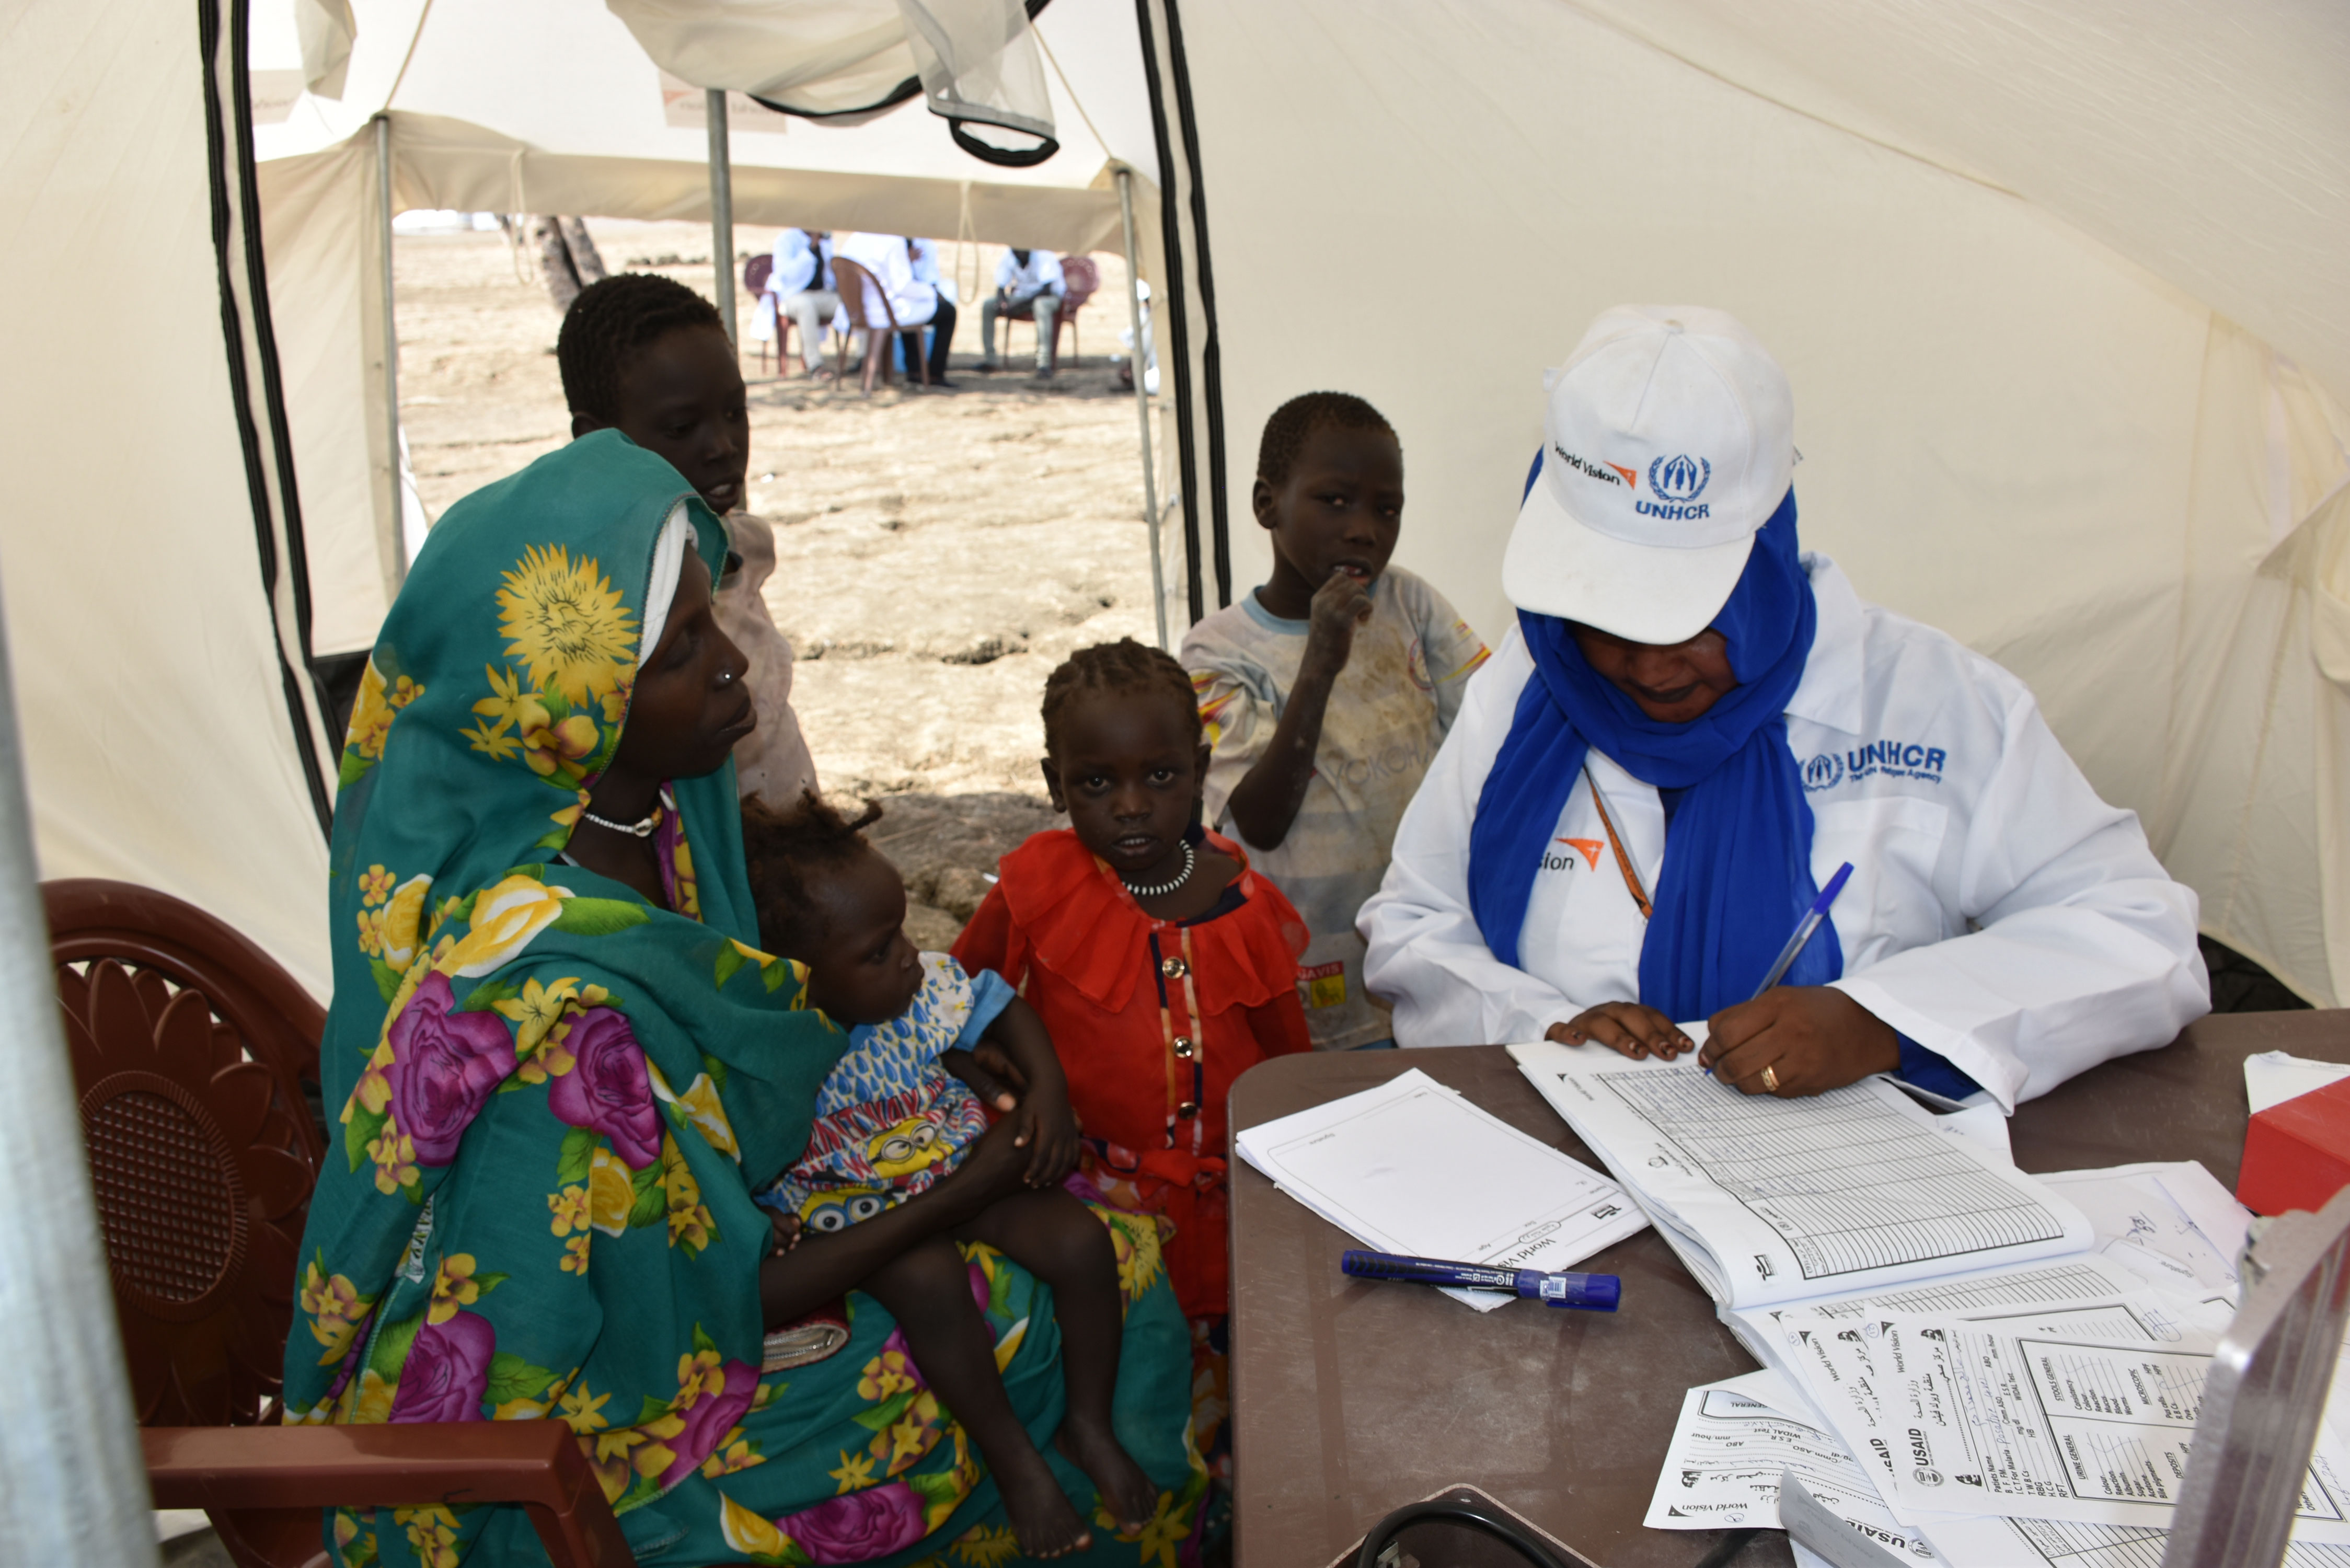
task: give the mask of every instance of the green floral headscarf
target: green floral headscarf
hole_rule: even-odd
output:
[[[308,1218],[284,1389],[289,1423],[560,1417],[578,1433],[638,1552],[785,1563],[910,1560],[944,1527],[1008,1548],[993,1488],[876,1303],[851,1295],[852,1344],[831,1361],[764,1378],[757,1274],[771,1228],[748,1194],[770,1183],[805,1147],[816,1093],[847,1037],[804,1002],[800,966],[757,951],[732,766],[672,784],[658,835],[670,909],[559,857],[624,727],[650,607],[657,545],[673,516],[691,521],[714,582],[725,530],[670,465],[614,432],[598,432],[458,503],[433,529],[372,652],[343,755],[329,874],[336,987],[321,1056],[333,1145]],[[1182,1427],[1185,1330],[1159,1278],[1155,1231],[1110,1216],[1129,1305],[1120,1427],[1131,1379],[1159,1437],[1129,1444],[1168,1490],[1159,1521],[1121,1547],[1125,1560],[1168,1558],[1191,1527],[1202,1478]],[[328,1537],[345,1567],[539,1557],[518,1509],[454,1506],[333,1512]],[[1009,1392],[1041,1439],[1059,1418],[1057,1334],[1029,1276],[981,1248],[972,1259]]]

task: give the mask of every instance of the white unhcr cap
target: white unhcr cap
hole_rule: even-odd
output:
[[[1509,538],[1503,566],[1503,592],[1519,608],[1587,624],[1636,642],[1670,645],[1698,635],[1717,615],[1742,576],[1755,535],[1788,493],[1794,458],[1791,393],[1783,371],[1754,336],[1726,312],[1698,306],[1616,306],[1600,314],[1564,368],[1544,372],[1548,397],[1542,466]]]

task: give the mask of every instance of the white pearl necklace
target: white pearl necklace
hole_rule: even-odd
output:
[[[1186,884],[1192,874],[1197,859],[1192,845],[1187,842],[1183,845],[1184,863],[1181,871],[1164,883],[1154,885],[1138,885],[1121,876],[1121,880],[1130,894],[1138,898],[1160,897],[1177,890]]]

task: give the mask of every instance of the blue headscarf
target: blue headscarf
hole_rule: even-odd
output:
[[[1639,961],[1639,1001],[1678,1021],[1700,1019],[1750,996],[1818,890],[1810,867],[1814,820],[1786,735],[1783,712],[1801,679],[1816,631],[1816,604],[1799,554],[1793,489],[1759,533],[1741,579],[1711,626],[1723,634],[1739,684],[1694,722],[1657,722],[1586,662],[1566,620],[1520,611],[1520,624],[1536,670],[1521,692],[1511,729],[1482,791],[1470,837],[1469,902],[1490,950],[1505,963],[1519,964],[1521,934],[1537,868],[1591,747],[1659,790],[1686,791],[1669,819],[1665,860]],[[1843,957],[1832,925],[1825,923],[1785,977],[1784,984],[1818,985],[1841,977]]]

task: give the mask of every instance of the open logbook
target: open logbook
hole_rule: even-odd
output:
[[[1817,1298],[1857,1294],[2090,1254],[2095,1239],[2090,1221],[2074,1204],[1937,1119],[1892,1085],[1876,1078],[1802,1100],[1745,1096],[1714,1080],[1690,1059],[1634,1061],[1603,1050],[1543,1043],[1508,1047],[1525,1075],[1639,1202],[1669,1244],[1726,1313]]]

